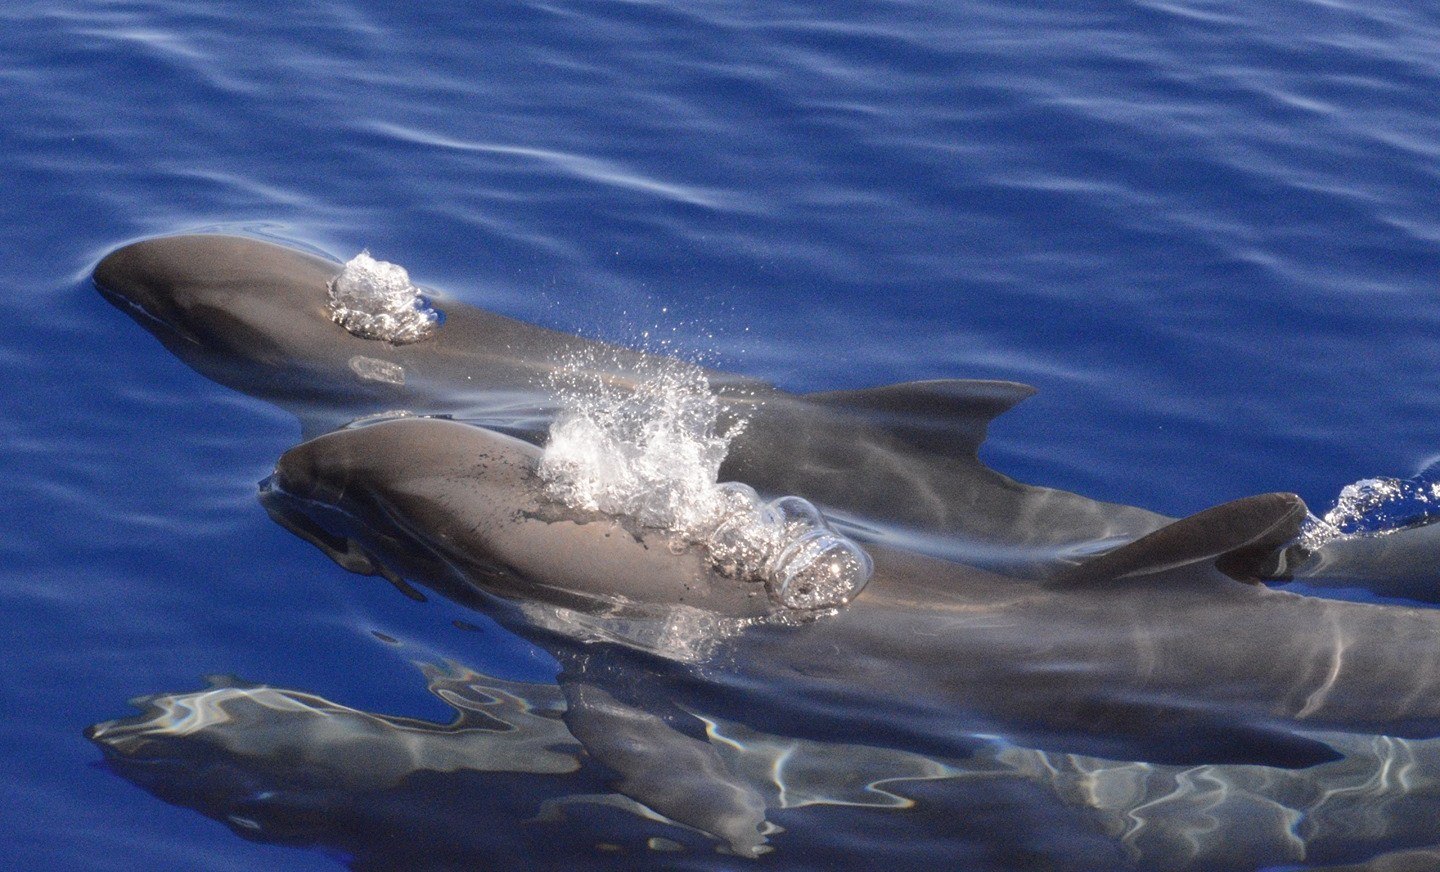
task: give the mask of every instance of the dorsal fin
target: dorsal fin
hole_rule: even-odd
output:
[[[1270,493],[1239,499],[1194,514],[1068,570],[1055,579],[1055,583],[1065,585],[1100,583],[1151,574],[1206,560],[1215,560],[1218,568],[1227,575],[1238,580],[1253,583],[1276,572],[1278,550],[1296,536],[1307,513],[1305,503],[1294,493]]]
[[[944,379],[909,382],[857,390],[805,394],[806,400],[834,409],[852,413],[895,434],[916,447],[953,455],[960,448],[973,455],[985,439],[990,421],[1037,391],[1031,386],[1009,381]]]

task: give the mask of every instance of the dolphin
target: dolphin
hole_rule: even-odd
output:
[[[1027,745],[1154,762],[1251,762],[1303,766],[1331,758],[1330,750],[1296,731],[1321,729],[1418,737],[1440,733],[1440,611],[1315,599],[1236,582],[1214,564],[1268,539],[1293,535],[1301,516],[1293,495],[1265,495],[1197,519],[1201,534],[1186,535],[1184,520],[1101,558],[1095,571],[1039,581],[1018,579],[870,541],[875,575],[853,600],[831,613],[805,614],[782,608],[754,584],[715,572],[695,547],[676,548],[663,531],[638,529],[618,518],[569,513],[550,503],[536,472],[541,450],[526,442],[465,423],[416,418],[382,422],[320,436],[284,453],[265,489],[266,508],[283,524],[362,571],[398,573],[495,614],[515,631],[533,638],[620,642],[666,659],[676,694],[700,691],[710,701],[727,698],[755,724],[811,724],[821,732],[864,739],[910,731],[909,743],[952,756],[967,750],[947,743],[958,728],[1003,734]],[[746,690],[772,687],[773,712]]]
[[[560,369],[582,363],[588,375],[619,391],[680,362],[526,324],[432,292],[428,297],[444,315],[443,324],[422,340],[400,344],[354,335],[335,322],[327,292],[343,265],[317,255],[259,240],[218,234],[154,238],[124,246],[102,258],[92,277],[100,292],[150,331],[181,360],[214,381],[282,406],[297,415],[307,438],[328,432],[354,419],[401,410],[466,420],[539,443],[560,405],[554,379]],[[1024,484],[987,468],[976,456],[991,420],[1035,392],[1015,382],[941,379],[850,391],[792,394],[753,378],[701,370],[727,409],[726,426],[743,419],[720,472],[725,480],[745,481],[765,493],[800,495],[853,524],[917,533],[917,547],[955,554],[1018,574],[1039,574],[1157,530],[1172,520],[1144,509],[1099,502],[1069,492]]]
[[[336,323],[326,295],[343,265],[318,255],[256,239],[221,235],[183,235],[144,240],[121,247],[100,260],[92,278],[101,293],[151,332],[182,361],[217,382],[276,404],[296,414],[309,438],[359,418],[396,412],[450,416],[541,443],[559,407],[555,378],[558,371],[581,363],[589,376],[621,390],[680,362],[519,322],[435,293],[429,295],[444,314],[443,325],[421,341],[397,344],[355,335]],[[722,478],[748,482],[765,493],[802,495],[844,522],[911,537],[910,546],[1023,577],[1044,578],[1167,526],[1175,519],[1139,508],[1106,503],[1056,489],[1024,484],[986,467],[977,456],[992,420],[1035,392],[1030,386],[1008,381],[938,379],[847,391],[791,394],[757,379],[702,369],[732,420],[744,420],[721,469]],[[1310,580],[1322,588],[1347,585],[1423,602],[1440,598],[1430,560],[1432,535],[1407,531],[1392,537],[1343,537],[1312,550],[1293,543],[1273,543],[1264,564],[1239,567],[1241,575]]]
[[[644,828],[687,843],[705,843],[693,833],[607,789],[606,773],[585,754],[564,724],[565,700],[554,685],[502,681],[456,665],[422,665],[431,692],[456,712],[450,724],[366,712],[301,691],[216,676],[200,691],[146,696],[134,702],[143,710],[138,716],[95,724],[84,733],[102,749],[107,767],[167,802],[196,809],[250,840],[299,846],[317,846],[351,859],[352,868],[372,870],[453,870],[483,868],[616,868],[618,859],[594,851],[596,841],[633,841],[634,825],[620,839],[608,815],[615,809],[640,815]],[[646,854],[643,838],[630,846],[629,859]],[[493,827],[496,818],[514,826]]]

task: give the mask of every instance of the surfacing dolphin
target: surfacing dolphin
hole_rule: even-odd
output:
[[[539,442],[556,414],[556,370],[581,365],[588,375],[623,389],[675,361],[527,324],[431,293],[444,315],[443,325],[421,340],[399,344],[356,336],[335,322],[328,291],[343,265],[319,256],[267,242],[235,236],[194,235],[157,238],[126,245],[102,259],[93,276],[101,294],[131,315],[187,364],[220,383],[272,402],[296,413],[308,438],[358,418],[398,410],[463,419]],[[1068,492],[1020,483],[984,466],[976,456],[991,420],[1035,391],[1015,382],[941,379],[859,390],[795,395],[743,376],[706,370],[705,376],[735,417],[746,420],[721,469],[723,479],[746,481],[769,494],[798,494],[855,523],[919,532],[916,547],[1026,577],[1047,577],[1092,555],[1160,529],[1172,519],[1138,508],[1095,501]],[[1310,554],[1296,547],[1232,569],[1247,577],[1335,578],[1391,595],[1430,600],[1440,596],[1440,585],[1428,568],[1429,538],[1404,531],[1383,543],[1343,537]]]
[[[849,605],[816,618],[781,607],[757,584],[724,577],[693,547],[676,548],[663,531],[637,529],[615,518],[569,513],[549,501],[535,471],[541,451],[528,443],[471,425],[432,419],[403,419],[338,431],[297,446],[281,457],[264,499],[275,518],[354,569],[397,573],[487,609],[523,635],[619,640],[671,660],[677,687],[695,689],[694,663],[709,664],[699,685],[710,700],[728,696],[761,728],[798,723],[825,724],[819,734],[869,737],[906,731],[927,750],[958,755],[945,741],[958,728],[1004,734],[1025,745],[1137,760],[1309,765],[1332,756],[1326,748],[1292,732],[1304,728],[1410,736],[1440,735],[1440,611],[1320,600],[1238,583],[1214,570],[1214,561],[1253,542],[1292,534],[1299,523],[1294,498],[1275,494],[1247,501],[1225,537],[1186,536],[1178,545],[1163,530],[1103,557],[1104,571],[1043,582],[1026,581],[873,543],[874,577]],[[743,689],[774,688],[772,718]]]
[[[559,407],[554,377],[559,368],[583,365],[588,375],[621,389],[678,362],[526,324],[432,294],[444,323],[420,341],[398,344],[356,336],[335,322],[328,294],[343,265],[309,253],[239,236],[199,235],[158,238],[127,245],[103,258],[93,274],[97,288],[191,367],[222,384],[278,404],[298,415],[306,436],[320,435],[359,417],[398,410],[455,417],[540,442]],[[722,479],[742,481],[771,494],[798,494],[855,523],[890,525],[935,535],[931,545],[1024,574],[1049,571],[1058,563],[1153,532],[1170,520],[1142,509],[1099,502],[1067,492],[1019,483],[984,466],[975,455],[992,419],[1035,391],[1014,382],[941,380],[796,396],[754,379],[706,370],[705,376],[734,416],[746,420],[721,469]]]

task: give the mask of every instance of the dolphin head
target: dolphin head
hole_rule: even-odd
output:
[[[333,432],[296,446],[282,456],[262,498],[277,521],[323,548],[345,566],[414,578],[464,601],[466,590],[595,614],[667,617],[679,610],[703,612],[728,619],[771,615],[776,610],[763,585],[722,576],[697,547],[677,542],[664,531],[644,528],[612,515],[578,512],[551,500],[537,471],[541,448],[489,429],[440,419],[408,417]]]
[[[189,235],[153,239],[126,245],[103,258],[94,270],[94,280],[103,295],[127,309],[146,326],[212,349],[255,355],[257,345],[292,351],[319,327],[332,334],[327,298],[328,282],[340,272],[341,266],[316,256],[251,239],[213,235]]]
[[[411,361],[392,343],[355,336],[335,322],[329,300],[330,283],[344,268],[339,264],[311,254],[257,240],[219,235],[188,235],[153,239],[126,245],[103,258],[93,273],[100,293],[136,319],[186,363],[216,381],[257,396],[273,398],[288,405],[363,401],[357,408],[392,399],[404,382]]]

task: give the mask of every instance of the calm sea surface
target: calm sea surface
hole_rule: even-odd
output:
[[[1371,475],[1411,475],[1440,455],[1440,8],[1431,3],[1216,2],[571,2],[39,2],[10,0],[0,12],[0,297],[5,536],[0,537],[0,757],[0,865],[18,869],[332,869],[348,857],[288,846],[157,798],[106,769],[82,729],[127,714],[134,696],[198,690],[214,674],[306,691],[356,710],[445,722],[452,717],[413,664],[453,662],[500,681],[551,682],[555,661],[477,614],[438,598],[418,605],[379,580],[349,575],[265,517],[254,491],[299,432],[292,417],[196,375],[96,294],[87,276],[100,256],[124,242],[169,232],[222,231],[273,239],[346,259],[365,248],[465,302],[549,326],[626,343],[651,335],[796,391],[856,387],[929,377],[1007,378],[1035,384],[1041,392],[994,425],[984,459],[1014,477],[1180,516],[1249,493],[1293,489],[1322,511],[1345,484]],[[844,837],[853,809],[809,824],[829,828],[834,856],[879,857],[884,847]],[[622,846],[641,818],[616,810],[589,842]],[[476,830],[513,827],[535,811],[467,811]],[[808,866],[779,833],[762,865]],[[944,841],[896,862],[945,869]],[[673,833],[695,863],[737,864]]]

